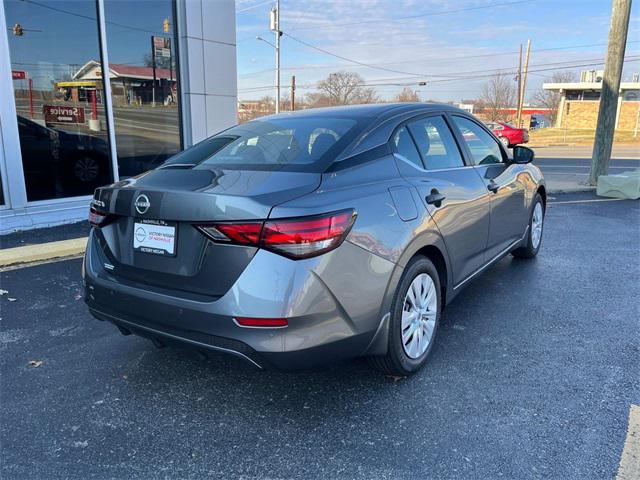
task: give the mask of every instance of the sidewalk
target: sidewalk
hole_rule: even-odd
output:
[[[547,191],[550,194],[556,194],[578,192],[588,192],[593,191],[595,196],[596,187],[588,184],[588,177],[583,176],[576,173],[567,173],[565,174],[557,174],[545,176]]]
[[[0,236],[0,269],[27,263],[37,263],[63,257],[72,257],[80,255],[85,252],[86,240],[89,230],[89,225],[87,220],[75,223],[47,228],[17,232],[11,234]]]

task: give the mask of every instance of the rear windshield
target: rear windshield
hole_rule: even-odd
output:
[[[256,120],[234,127],[193,147],[194,151],[199,146],[200,153],[204,155],[196,162],[199,168],[213,169],[218,168],[260,170],[276,170],[310,172],[322,172],[336,157],[361,131],[363,121],[350,118],[319,117],[285,117]],[[203,148],[205,143],[216,143],[210,148]],[[219,146],[223,141],[225,146]]]

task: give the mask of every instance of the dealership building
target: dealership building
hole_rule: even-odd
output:
[[[123,2],[115,0],[40,0],[36,3],[17,0],[0,0],[0,19],[6,27],[0,35],[0,234],[76,221],[86,218],[89,201],[96,187],[139,174],[162,163],[168,156],[236,123],[237,114],[235,7],[233,0],[188,0],[148,0],[144,2]]]

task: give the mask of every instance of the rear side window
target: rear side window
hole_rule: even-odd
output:
[[[466,118],[458,116],[452,116],[454,122],[461,132],[462,136],[470,151],[476,165],[482,165],[500,163],[504,162],[502,151],[497,140],[476,123]]]
[[[293,116],[252,121],[232,128],[224,132],[221,136],[235,138],[208,157],[202,159],[198,168],[223,168],[322,172],[362,129],[362,122],[351,118],[311,117],[297,117]]]
[[[424,168],[420,156],[412,139],[406,127],[402,126],[395,134],[393,140],[397,153],[420,168]]]
[[[430,170],[452,168],[465,166],[463,160],[457,145],[449,128],[444,119],[440,116],[434,116],[421,119],[410,123],[409,128],[415,140],[419,150],[425,163],[425,169]]]

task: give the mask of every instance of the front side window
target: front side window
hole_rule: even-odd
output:
[[[409,128],[415,140],[423,159],[427,170],[442,169],[460,167],[465,166],[462,157],[448,126],[441,116],[435,116],[418,120],[409,124]]]
[[[311,117],[307,118],[273,118],[253,121],[228,129],[216,137],[230,139],[226,145],[208,156],[197,161],[201,168],[225,168],[322,172],[348,144],[360,130],[358,121],[346,118]]]
[[[504,159],[502,151],[498,142],[488,133],[484,129],[474,122],[466,118],[458,116],[453,116],[454,123],[459,129],[466,144],[469,148],[473,159],[476,165],[481,165],[503,163]]]

